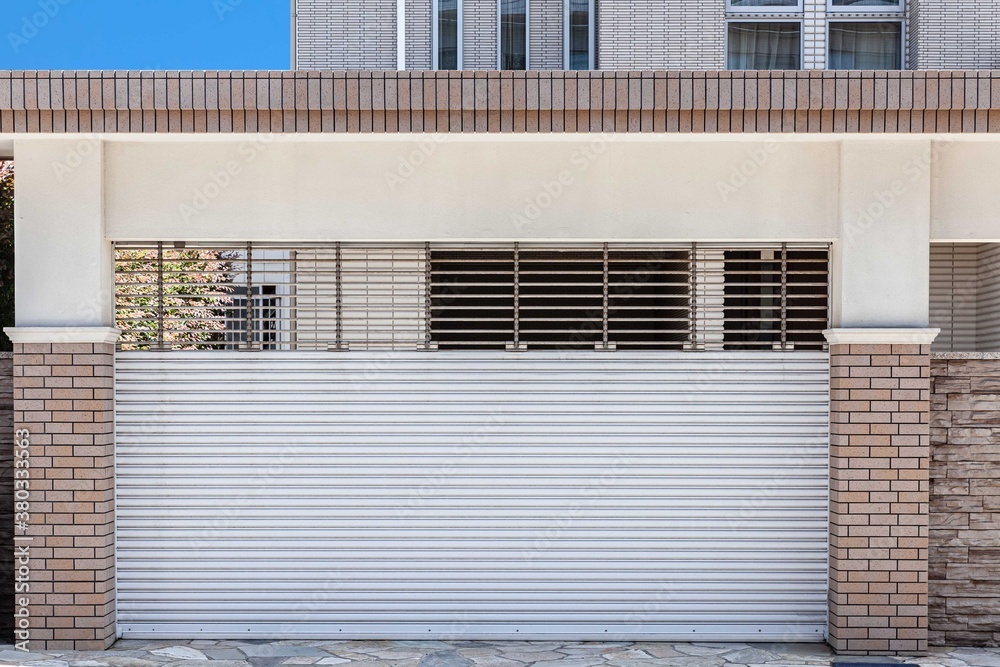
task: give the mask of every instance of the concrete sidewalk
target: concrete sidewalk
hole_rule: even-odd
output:
[[[933,648],[927,656],[916,658],[865,658],[834,656],[825,644],[572,642],[550,641],[308,641],[304,640],[160,641],[121,640],[108,652],[54,651],[43,653],[20,653],[8,645],[0,645],[0,664],[30,667],[276,667],[280,665],[341,665],[362,664],[366,667],[744,667],[763,665],[783,667],[846,665],[853,663],[896,663],[936,667],[1000,667],[1000,649],[964,648]]]

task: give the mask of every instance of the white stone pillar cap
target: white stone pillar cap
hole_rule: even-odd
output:
[[[116,343],[121,333],[119,329],[108,327],[6,327],[4,332],[12,342],[18,344],[85,343],[93,344],[106,343]]]
[[[905,344],[928,345],[933,342],[941,330],[937,328],[836,328],[823,331],[827,340],[831,345],[844,344]]]

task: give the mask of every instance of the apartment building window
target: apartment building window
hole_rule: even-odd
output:
[[[528,65],[528,0],[499,0],[500,54],[500,61],[499,66],[501,70],[526,70]]]
[[[434,69],[447,70],[454,70],[461,69],[461,48],[462,2],[458,0],[434,0]]]
[[[829,9],[834,10],[857,12],[871,12],[894,11],[903,9],[903,0],[830,0]]]
[[[902,23],[898,21],[836,21],[829,24],[829,59],[828,68],[836,70],[890,70],[901,69],[903,44]]]
[[[802,0],[728,0],[728,10],[735,12],[782,12],[795,11],[802,8]]]
[[[748,21],[746,22],[730,22],[728,26],[728,48],[727,63],[728,69],[737,70],[792,70],[801,68],[801,42],[802,38],[801,21],[776,22],[766,21]]]
[[[594,0],[565,0],[564,14],[566,18],[566,30],[564,40],[566,50],[565,57],[566,69],[573,70],[590,70],[595,68],[594,53]]]

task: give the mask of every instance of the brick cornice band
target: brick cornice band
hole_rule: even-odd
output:
[[[77,343],[100,344],[111,344],[116,343],[120,335],[120,330],[108,327],[9,327],[2,330],[14,344],[35,344],[58,343],[66,344]]]
[[[305,71],[110,71],[84,72],[0,71],[0,133],[205,133],[573,132],[708,132],[961,133],[1000,132],[1000,70],[934,71],[666,71],[452,71],[313,70]]]
[[[825,330],[824,335],[831,345],[886,345],[901,344],[916,345],[930,345],[941,331],[937,328],[837,328]]]

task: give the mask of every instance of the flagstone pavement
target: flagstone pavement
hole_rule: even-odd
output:
[[[833,655],[824,644],[727,643],[577,642],[546,641],[310,641],[302,640],[168,641],[121,640],[110,650],[99,652],[72,651],[22,652],[9,645],[0,645],[0,665],[31,667],[277,667],[281,665],[362,665],[370,667],[755,667],[766,665],[774,667],[852,667],[859,663],[878,664],[895,663],[928,667],[1000,667],[1000,649],[980,648],[932,648],[927,656],[903,658],[863,658]]]

